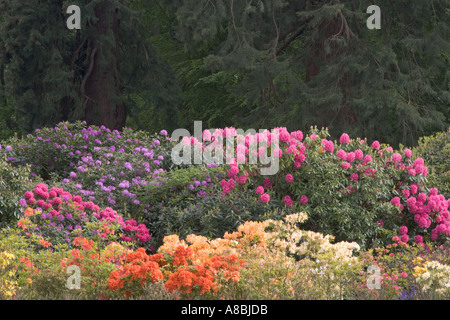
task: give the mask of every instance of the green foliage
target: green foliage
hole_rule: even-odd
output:
[[[0,9],[2,16],[0,47],[0,61],[2,81],[5,85],[6,94],[12,101],[15,107],[18,124],[22,132],[27,131],[43,126],[56,123],[64,116],[68,116],[68,105],[76,101],[75,87],[70,85],[73,80],[70,68],[74,67],[71,63],[72,56],[70,50],[74,34],[68,31],[65,24],[65,16],[62,10],[64,1],[60,0],[43,4],[38,1],[0,1]]]
[[[422,137],[419,139],[418,146],[413,149],[413,153],[415,156],[422,157],[427,165],[429,169],[429,173],[438,175],[447,173],[450,169],[450,128],[448,128],[447,131],[437,133],[431,136]]]
[[[4,83],[2,74],[3,72],[3,67],[0,61],[0,141],[12,137],[19,130],[18,125],[16,120],[14,107],[7,97],[5,93]]]
[[[2,34],[0,41],[0,91],[5,90],[5,94],[14,106],[18,125],[22,133],[28,133],[37,128],[52,126],[61,121],[86,119],[91,123],[100,125],[104,124],[113,129],[115,124],[121,127],[125,126],[125,115],[132,113],[137,117],[153,106],[157,115],[150,125],[157,129],[160,125],[170,129],[176,126],[178,102],[180,94],[172,71],[153,46],[147,42],[147,35],[139,21],[139,14],[129,7],[129,1],[113,0],[102,1],[92,0],[67,1],[63,0],[48,2],[44,4],[39,1],[19,1],[1,0],[0,5],[0,27]],[[64,9],[73,4],[81,8],[81,30],[69,31],[66,26],[67,15]],[[0,93],[0,111],[4,103]],[[137,96],[143,103],[136,103]]]
[[[222,237],[225,232],[231,232],[246,221],[260,221],[268,219],[279,219],[293,210],[285,209],[280,209],[280,201],[274,201],[269,204],[262,206],[253,190],[242,190],[229,194],[225,197],[216,189],[205,196],[197,197],[197,199],[185,199],[184,202],[174,203],[170,201],[161,203],[160,207],[155,207],[150,214],[147,224],[152,235],[152,244],[156,247],[162,244],[163,236],[170,234],[176,234],[183,238],[190,234],[197,234],[212,238]]]
[[[30,180],[31,174],[30,166],[25,166],[16,168],[6,161],[6,158],[0,150],[0,228],[13,224],[21,217],[23,208],[19,205],[19,200],[22,199],[24,193],[31,188],[32,188],[33,184]]]
[[[158,1],[169,21],[167,35],[175,35],[191,53],[201,55],[194,60],[189,57],[184,60],[193,72],[181,73],[185,82],[193,84],[197,89],[183,87],[189,98],[187,105],[196,105],[189,100],[199,101],[198,106],[203,106],[204,96],[196,96],[195,92],[207,94],[200,85],[205,79],[216,92],[208,94],[210,108],[193,107],[188,110],[196,111],[187,122],[201,118],[205,121],[222,118],[222,128],[232,115],[234,127],[255,128],[285,126],[289,129],[307,130],[310,125],[328,127],[334,139],[342,132],[379,140],[395,146],[399,143],[414,145],[419,136],[442,130],[449,125],[449,73],[450,29],[448,12],[449,0],[427,0],[412,4],[404,0],[382,4],[381,30],[369,30],[366,26],[368,1],[355,2],[348,0],[337,3],[328,1],[302,2],[263,0],[250,3],[233,1],[227,2],[213,0],[205,3],[192,0],[187,1]],[[216,110],[214,101],[220,97],[223,102],[221,111]],[[198,59],[203,59],[207,75],[200,71]]]
[[[73,257],[70,249],[67,245],[56,245],[53,250],[44,249],[37,251],[32,251],[39,239],[24,236],[17,230],[7,228],[0,231],[0,252],[6,252],[13,253],[14,259],[8,264],[16,266],[14,276],[10,275],[2,279],[11,279],[14,284],[13,291],[15,299],[24,300],[72,300],[99,299],[102,294],[107,294],[107,282],[110,272],[115,269],[115,265],[111,262],[101,261],[98,256],[90,256],[95,253],[95,248],[92,250],[81,250],[81,259],[74,261],[74,265],[80,266],[81,273],[79,289],[68,289],[67,284],[71,282],[69,278],[73,273],[67,273],[67,266],[63,266],[62,261],[72,260]]]
[[[423,158],[429,169],[428,183],[427,185],[431,187],[436,187],[446,198],[450,198],[450,128],[445,132],[439,132],[434,135],[420,138],[419,141],[419,145],[413,149],[413,154]]]
[[[45,180],[50,179],[51,174],[56,175],[65,176],[69,173],[67,171],[70,167],[70,163],[76,163],[81,159],[81,155],[73,154],[78,148],[82,149],[82,145],[86,144],[81,133],[82,129],[88,127],[79,121],[73,124],[63,123],[54,128],[46,127],[42,129],[37,129],[34,133],[21,138],[13,137],[6,141],[12,148],[11,156],[16,160],[11,161],[16,165],[31,165],[33,173],[39,175]],[[69,130],[75,133],[69,137]],[[67,129],[63,129],[67,125]]]

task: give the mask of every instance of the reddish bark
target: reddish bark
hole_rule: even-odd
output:
[[[96,5],[95,9],[95,13],[98,20],[94,25],[99,37],[105,36],[111,30],[114,37],[114,46],[109,49],[100,43],[90,43],[89,68],[82,88],[85,94],[85,119],[89,124],[98,125],[104,125],[111,129],[116,129],[120,130],[125,124],[125,110],[121,95],[122,90],[119,77],[119,62],[120,60],[117,10],[111,7],[109,1],[104,1]],[[99,63],[101,59],[108,63]]]

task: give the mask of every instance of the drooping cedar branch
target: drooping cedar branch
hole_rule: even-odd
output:
[[[300,28],[287,40],[277,49],[276,54],[277,56],[284,50],[296,39],[304,32],[307,26],[307,24],[310,20],[310,18],[303,22]]]

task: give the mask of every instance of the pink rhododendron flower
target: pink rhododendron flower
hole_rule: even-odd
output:
[[[422,202],[425,202],[427,198],[427,195],[426,194],[422,192],[423,193],[419,193],[419,195],[417,197],[418,200]]]
[[[411,158],[412,154],[412,151],[409,149],[405,149],[404,152],[405,156],[409,158]]]
[[[395,206],[399,206],[400,204],[400,198],[398,197],[393,197],[395,198],[391,199],[391,204]]]
[[[237,179],[237,183],[238,182],[242,184],[245,184],[247,180],[247,175],[243,175],[241,176]]]
[[[284,142],[288,142],[290,139],[290,134],[285,130],[286,131],[282,131],[279,135],[279,137],[280,141]]]
[[[333,153],[334,149],[334,143],[333,141],[325,140],[324,145],[324,150]]]
[[[436,188],[430,188],[429,192],[430,196],[437,196],[438,192],[438,189]]]
[[[261,195],[261,202],[266,203],[268,203],[270,200],[270,196],[266,193],[265,193]]]
[[[305,205],[306,204],[308,203],[308,197],[304,195],[302,195],[300,199],[300,202]]]
[[[407,234],[408,230],[409,229],[405,226],[403,226],[399,228],[399,232],[401,236],[402,235]]]
[[[403,189],[405,190],[402,190],[403,195],[405,198],[409,198],[410,194],[410,191],[407,189]]]
[[[277,149],[274,149],[273,153],[275,157],[280,158],[282,157],[283,153],[283,151],[279,148],[275,148]]]
[[[264,188],[262,186],[258,186],[256,189],[256,193],[259,194],[261,194],[261,196],[264,192]]]
[[[303,132],[299,130],[296,131],[291,133],[291,137],[292,136],[298,140],[298,141],[302,141],[303,139]]]
[[[413,164],[415,167],[419,165],[424,165],[424,161],[423,158],[420,157],[416,159]]]
[[[272,187],[272,186],[271,182],[269,178],[265,178],[264,181],[264,188],[268,188]]]
[[[347,155],[346,160],[349,162],[351,162],[355,160],[355,153],[353,152],[349,152]]]
[[[392,156],[392,160],[397,163],[401,161],[401,155],[398,153],[394,153]]]
[[[287,174],[285,178],[286,182],[288,183],[292,183],[294,179],[292,175],[291,174]]]
[[[342,160],[346,160],[347,156],[347,153],[342,149],[340,149],[336,154],[337,157]]]
[[[340,143],[342,144],[346,144],[350,143],[350,139],[348,134],[347,133],[343,133],[340,138]]]
[[[229,178],[233,178],[235,176],[239,173],[239,170],[237,166],[231,166],[231,168],[229,169],[227,174]]]
[[[295,160],[301,163],[302,163],[306,160],[306,156],[302,153],[300,153],[295,156]]]
[[[412,197],[408,198],[406,202],[408,207],[413,208],[416,204],[416,199],[415,197]]]
[[[355,150],[355,158],[358,160],[362,160],[364,156],[363,153],[364,152],[360,149],[356,149],[358,150]]]
[[[359,176],[358,175],[357,173],[353,173],[350,177],[350,179],[354,181],[358,181]]]
[[[423,237],[420,235],[416,235],[414,239],[414,241],[418,244],[424,243],[423,242]]]
[[[372,143],[371,147],[375,149],[379,149],[380,145],[380,144],[377,140]]]
[[[341,168],[343,168],[345,170],[351,167],[351,164],[347,162],[345,162],[345,161],[341,163]]]
[[[366,155],[364,158],[364,163],[368,163],[373,161],[372,156],[370,155]]]
[[[291,200],[290,196],[286,195],[283,200],[283,202],[284,202],[286,206],[291,207],[293,203],[292,198]]]

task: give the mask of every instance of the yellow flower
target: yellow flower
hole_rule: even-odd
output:
[[[418,264],[422,262],[424,260],[420,257],[416,257],[413,261],[414,264]]]
[[[414,268],[414,272],[413,276],[416,278],[421,274],[426,272],[428,271],[427,269],[422,267],[417,266],[415,267]]]

